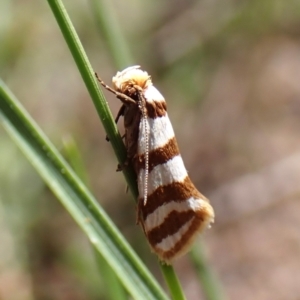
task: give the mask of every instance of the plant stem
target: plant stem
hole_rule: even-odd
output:
[[[183,300],[187,299],[185,297],[182,289],[173,267],[169,265],[163,264],[161,262],[161,268],[162,272],[167,284],[169,287],[171,295],[173,300]]]
[[[208,263],[205,253],[205,250],[203,245],[201,242],[195,245],[192,250],[190,256],[192,258],[193,264],[195,267],[201,283],[202,288],[207,300],[225,300],[226,298],[222,290],[221,286],[219,282],[213,273],[211,268]]]
[[[62,1],[58,0],[47,0],[51,8],[59,26],[72,55],[95,106],[98,114],[107,134],[119,162],[121,164],[125,161],[126,155],[125,147],[119,133],[105,98],[101,90],[100,90],[92,68],[77,34],[64,7]],[[137,187],[135,180],[136,176],[131,168],[124,168],[123,172],[130,189],[135,199],[137,199],[138,194]]]
[[[113,5],[112,1],[108,0],[90,0],[90,2],[98,27],[103,35],[106,42],[110,53],[113,59],[115,66],[120,70],[133,64],[133,59],[130,53],[129,48],[121,28],[118,21],[119,21],[112,6]]]
[[[119,134],[106,101],[103,95],[100,91],[91,66],[86,55],[74,28],[61,1],[59,0],[47,0],[53,12],[71,52],[89,92],[93,100],[95,106],[112,145],[119,162],[119,163],[123,163],[126,157],[124,144]],[[173,296],[178,294],[178,291],[181,291],[178,295],[183,295],[178,279],[177,279],[174,271],[170,265],[166,270],[164,265],[161,264],[160,266],[172,295]],[[132,168],[125,168],[123,172],[129,187],[135,199],[137,199],[138,195],[136,180],[136,176],[134,173]],[[173,298],[176,299],[185,299],[183,298]],[[167,278],[171,275],[170,279]]]

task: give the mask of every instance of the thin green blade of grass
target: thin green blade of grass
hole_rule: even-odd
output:
[[[119,162],[123,163],[126,157],[124,145],[118,132],[116,126],[101,90],[99,88],[91,66],[85,53],[82,45],[63,4],[61,0],[47,0],[50,6],[62,33],[66,42],[88,90],[96,108],[99,116],[106,131]],[[136,177],[133,172],[132,168],[124,168],[123,172],[128,185],[133,195],[134,199],[137,199],[138,195]],[[178,280],[174,280],[171,279],[166,281],[174,300],[184,300],[183,292],[179,293],[173,292],[181,288]],[[160,267],[165,278],[169,277],[171,267],[160,263]],[[108,31],[112,23],[107,24],[107,29]],[[177,284],[176,288],[174,285],[170,286],[170,282]],[[175,273],[173,269],[173,277],[175,277]],[[107,17],[103,22],[108,21]],[[126,61],[125,61],[119,62],[121,64]]]
[[[57,0],[47,0],[50,6],[61,30],[79,70],[84,81],[91,96],[101,120],[109,137],[118,159],[122,163],[125,157],[125,151],[123,143],[117,130],[114,121],[108,108],[104,97],[99,89],[90,64],[70,19],[61,1]],[[136,180],[131,169],[126,168],[123,172],[127,182],[135,199],[137,199],[138,194]],[[162,272],[166,279],[169,273],[171,266],[166,269],[165,265],[160,264]],[[180,300],[184,299],[182,292],[172,299]],[[174,287],[174,286],[168,286],[172,295],[177,295],[171,291]],[[174,281],[170,279],[167,283],[171,282],[179,284],[178,280]],[[174,289],[182,289],[179,286]]]
[[[164,277],[167,284],[170,288],[170,292],[173,300],[184,300],[186,299],[180,284],[173,267],[169,265],[162,265],[162,272]]]
[[[95,260],[100,273],[102,274],[102,279],[106,288],[106,294],[105,299],[118,300],[126,300],[130,299],[130,298],[121,284],[118,278],[107,263],[103,256],[99,253],[95,247],[93,247],[94,253],[94,258]]]
[[[89,191],[72,170],[49,140],[1,80],[0,81],[0,121],[4,127],[49,187],[61,202],[88,237],[94,246],[103,256],[117,275],[124,286],[134,299],[168,299],[164,292],[140,260],[136,255]]]
[[[48,0],[48,3],[54,15],[58,25],[68,46],[79,71],[89,93],[97,111],[99,117],[109,138],[114,151],[119,163],[124,163],[126,156],[125,147],[119,133],[105,98],[101,90],[98,85],[94,72],[72,23],[61,0]],[[124,168],[123,173],[135,200],[137,198],[138,194],[136,182],[136,177],[131,167]]]
[[[194,246],[191,252],[191,257],[193,264],[198,276],[200,282],[201,282],[204,295],[207,300],[226,300],[226,296],[219,281],[217,279],[210,266],[206,257],[204,246],[200,241],[196,246]]]
[[[74,138],[70,135],[67,135],[62,138],[63,149],[61,150],[63,157],[65,157],[74,171],[84,184],[90,189],[90,182],[82,156],[80,151]]]
[[[99,30],[107,44],[107,47],[109,51],[115,66],[119,69],[122,69],[131,65],[135,63],[131,55],[130,50],[127,43],[116,15],[113,7],[114,3],[109,0],[90,0],[91,10],[93,14]]]
[[[117,276],[103,257],[93,245],[94,258],[99,272],[106,288],[105,291],[105,298],[109,299],[118,300],[127,300],[128,296]],[[74,171],[85,184],[89,187],[88,181],[88,175],[85,168],[82,156],[75,140],[70,136],[66,136],[63,140],[63,150],[64,156],[70,164]]]

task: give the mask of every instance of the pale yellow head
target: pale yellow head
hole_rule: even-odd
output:
[[[138,86],[144,90],[152,84],[151,78],[146,71],[142,71],[139,66],[131,66],[117,73],[112,79],[114,89],[122,93],[128,94],[135,87],[133,86]]]

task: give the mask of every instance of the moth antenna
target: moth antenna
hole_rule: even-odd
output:
[[[147,120],[147,115],[144,97],[139,97],[138,105],[141,111],[142,115],[142,121],[143,131],[146,133],[144,134],[145,140],[145,165],[144,184],[144,206],[145,206],[147,202],[148,186],[149,165],[149,128]]]

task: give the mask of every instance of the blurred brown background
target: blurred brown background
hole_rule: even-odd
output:
[[[155,85],[168,101],[168,110],[186,166],[192,179],[202,192],[209,197],[216,211],[216,222],[203,238],[209,261],[228,299],[285,300],[300,299],[300,183],[300,0],[194,1],[175,0],[147,1],[114,1],[110,2],[134,58],[131,64],[139,64],[151,74]],[[88,173],[91,189],[117,225],[159,280],[163,282],[154,256],[150,254],[140,228],[135,225],[135,206],[131,196],[125,193],[126,184],[121,174],[115,172],[117,162],[85,87],[47,2],[34,0],[0,0],[0,75],[59,149],[63,149],[63,141],[72,136],[77,142]],[[87,240],[4,131],[0,127],[0,299],[106,299],[101,294],[101,279],[93,261],[93,255]],[[90,1],[66,0],[64,2],[94,69],[108,84],[117,70],[105,38],[95,20]],[[188,299],[203,299],[201,287],[189,260],[186,256],[175,264],[182,281]],[[106,93],[112,112],[116,114],[120,104],[112,95]]]

